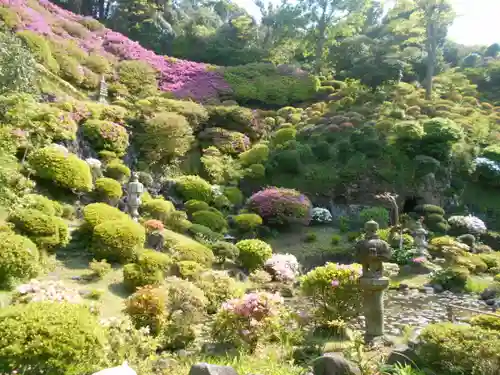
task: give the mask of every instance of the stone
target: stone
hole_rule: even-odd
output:
[[[122,363],[122,365],[116,367],[105,369],[93,374],[94,375],[137,375],[137,374],[133,369],[129,367],[127,361],[126,361]]]
[[[238,375],[236,371],[230,366],[225,366],[213,365],[206,363],[197,363],[192,366],[190,370],[189,375]]]
[[[490,287],[488,287],[481,293],[480,298],[483,300],[487,300],[494,299],[497,295],[498,292],[496,288]]]
[[[313,375],[361,375],[361,371],[354,364],[347,360],[341,355],[336,353],[329,353],[317,359],[313,363]]]
[[[409,289],[409,285],[407,284],[402,283],[400,284],[398,289],[401,291],[407,290]]]
[[[432,286],[434,290],[435,293],[440,293],[444,292],[444,287],[442,285],[438,284],[433,284]]]
[[[138,211],[141,204],[141,196],[144,192],[144,185],[140,182],[139,182],[137,173],[133,173],[127,188],[127,197],[128,211],[130,216],[137,222],[139,215]]]
[[[486,305],[491,306],[495,306],[496,304],[496,300],[494,299],[489,299],[485,301]]]
[[[146,239],[147,247],[153,249],[157,251],[162,251],[164,247],[165,241],[164,235],[160,232],[154,232],[149,234],[148,234]]]
[[[416,363],[417,357],[415,351],[406,345],[399,345],[395,348],[394,348],[387,358],[386,363],[388,365],[397,365],[395,364],[415,366],[415,361]]]
[[[153,365],[153,368],[157,370],[164,370],[174,366],[178,363],[177,362],[175,359],[169,358],[161,358],[157,360],[156,360]]]

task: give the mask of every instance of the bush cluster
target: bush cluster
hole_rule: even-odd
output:
[[[188,175],[179,177],[176,182],[176,188],[179,193],[184,199],[186,201],[193,200],[197,200],[209,203],[212,200],[213,196],[211,185],[201,177],[194,175]]]
[[[93,148],[97,151],[106,150],[114,152],[118,155],[122,155],[126,150],[129,144],[129,137],[126,129],[122,126],[113,122],[93,119],[88,119],[83,125],[83,134],[92,144]]]
[[[171,213],[175,211],[175,208],[172,202],[162,199],[153,199],[143,203],[140,208],[142,214],[145,218],[158,220],[166,224]]]
[[[122,187],[119,182],[113,179],[109,178],[98,178],[95,182],[95,186],[94,193],[97,200],[114,205],[122,197],[123,193]]]
[[[20,202],[19,201],[20,206],[24,208],[37,210],[49,216],[63,216],[63,206],[59,202],[50,200],[50,199],[42,195],[36,194],[28,194],[23,196]]]
[[[86,206],[83,211],[83,216],[87,227],[92,230],[97,226],[107,221],[126,220],[130,218],[126,214],[122,212],[117,208],[108,205],[104,203],[93,203]]]
[[[201,211],[205,211],[209,209],[209,204],[203,201],[193,199],[186,202],[185,203],[185,209],[187,213],[191,215],[196,212]]]
[[[139,255],[137,261],[124,266],[123,271],[124,284],[127,290],[134,292],[138,287],[142,287],[148,285],[160,285],[168,274],[169,274],[172,263],[172,259],[166,254],[151,250],[144,250]]]
[[[209,267],[213,262],[214,256],[211,250],[206,246],[186,236],[166,229],[163,233],[165,240],[165,248],[171,252],[176,261],[195,261],[202,265]]]
[[[131,175],[130,169],[119,159],[116,159],[109,162],[106,166],[104,170],[104,175],[117,181],[122,183],[129,179]]]
[[[215,313],[222,306],[223,302],[242,295],[242,290],[236,281],[224,272],[220,271],[206,271],[196,278],[195,283],[204,293],[208,301],[207,308],[207,313]]]
[[[192,219],[193,223],[202,225],[207,227],[216,232],[222,232],[226,231],[227,227],[227,223],[223,215],[217,212],[206,210],[201,211],[197,211],[192,214]]]
[[[263,241],[256,239],[249,239],[247,240],[243,240],[236,243],[236,247],[238,248],[239,252],[237,260],[240,265],[244,268],[250,272],[262,267],[265,263],[272,255],[272,249],[270,245]]]
[[[36,276],[39,270],[39,254],[37,246],[27,238],[8,232],[4,232],[0,231],[0,288],[11,288],[15,283],[25,281]]]
[[[240,214],[233,217],[234,223],[238,231],[242,233],[254,232],[259,227],[263,224],[263,220],[259,215],[252,213],[247,213],[243,214]]]

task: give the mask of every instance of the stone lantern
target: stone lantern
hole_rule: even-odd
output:
[[[428,233],[423,227],[421,221],[419,220],[416,224],[416,228],[414,232],[414,242],[416,250],[416,255],[418,256],[422,256],[428,258],[429,254],[427,250],[428,244],[426,237]]]
[[[387,242],[379,238],[377,234],[379,227],[377,222],[372,220],[365,223],[365,236],[363,240],[358,241],[355,248],[357,260],[360,262],[363,268],[363,274],[359,280],[363,295],[363,307],[365,319],[365,340],[369,343],[375,339],[384,336],[384,309],[383,300],[384,292],[389,286],[389,278],[383,276],[383,262],[387,262],[391,260],[392,250]]]
[[[138,181],[138,173],[133,173],[130,181],[128,185],[127,194],[127,198],[128,210],[130,215],[134,221],[138,221],[139,214],[138,210],[141,204],[141,196],[144,192],[144,187],[142,183]]]

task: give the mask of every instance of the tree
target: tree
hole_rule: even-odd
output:
[[[433,79],[436,69],[438,49],[444,43],[447,33],[449,27],[453,21],[454,15],[451,5],[448,0],[415,0],[416,10],[422,14],[422,20],[426,30],[426,49],[427,55],[425,84],[426,94],[426,98],[430,99],[432,95]]]
[[[26,49],[18,38],[9,33],[0,33],[0,93],[13,92],[32,92],[36,90],[35,84],[37,71],[36,70],[36,62],[30,51]]]

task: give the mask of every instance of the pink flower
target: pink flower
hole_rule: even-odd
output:
[[[331,284],[334,288],[339,286],[340,284],[339,280],[332,280]]]
[[[426,260],[426,258],[422,256],[420,257],[415,258],[412,260],[414,263],[418,263],[420,264],[425,262]]]

